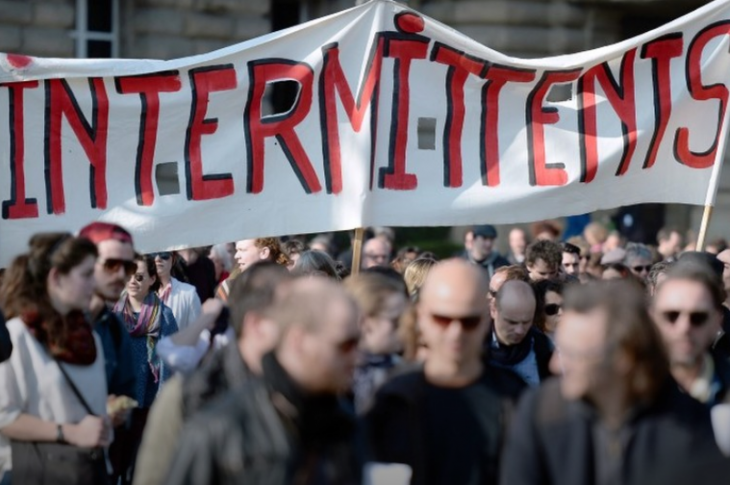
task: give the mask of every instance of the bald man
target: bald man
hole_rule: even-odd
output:
[[[353,416],[342,407],[337,395],[350,387],[356,360],[359,337],[360,317],[355,301],[337,284],[321,278],[298,279],[278,294],[275,303],[267,315],[281,330],[281,337],[274,351],[265,355],[261,363],[263,374],[262,379],[252,379],[244,385],[215,401],[193,418],[183,431],[177,453],[168,473],[166,484],[311,483],[313,472],[319,483],[359,484],[360,473],[353,447],[355,428]]]
[[[529,386],[538,386],[540,382],[550,375],[549,362],[553,352],[553,346],[549,338],[534,327],[533,323],[536,312],[536,298],[533,288],[525,281],[511,280],[504,283],[497,293],[491,312],[494,323],[489,344],[490,363],[495,366],[513,371]]]
[[[485,296],[488,289],[485,271],[465,260],[448,260],[433,266],[421,290],[417,310],[418,326],[429,351],[423,367],[398,376],[384,385],[377,394],[374,406],[366,417],[373,462],[403,463],[412,469],[412,484],[452,485],[458,483],[497,484],[500,447],[504,433],[505,407],[526,387],[513,373],[485,365],[482,358],[483,342],[490,329],[489,304]]]

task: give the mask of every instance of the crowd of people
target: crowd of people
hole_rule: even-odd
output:
[[[353,249],[337,250],[329,236],[249,239],[205,248],[138,254],[131,233],[117,225],[95,221],[76,233],[39,233],[2,274],[0,344],[0,485],[53,484],[224,484],[531,485],[720,484],[730,477],[730,251],[721,240],[701,252],[683,245],[681,232],[660,230],[655,246],[629,242],[598,223],[589,224],[582,235],[562,241],[560,228],[549,222],[509,231],[507,252],[499,254],[497,228],[487,224],[467,228],[462,252],[444,260],[413,246],[397,247],[393,229],[372,228],[362,246],[361,268],[352,269]]]

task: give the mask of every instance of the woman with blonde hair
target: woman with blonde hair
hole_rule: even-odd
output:
[[[404,278],[408,293],[412,300],[416,300],[419,291],[425,280],[431,268],[437,263],[436,260],[429,258],[418,258],[407,265],[404,272]]]

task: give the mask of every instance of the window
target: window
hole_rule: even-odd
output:
[[[73,34],[75,41],[75,50],[77,58],[106,58],[119,57],[119,41],[118,37],[119,25],[119,0],[76,0],[76,28]]]

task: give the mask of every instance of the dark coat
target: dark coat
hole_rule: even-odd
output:
[[[559,379],[551,379],[539,388],[525,394],[514,417],[502,463],[502,485],[590,485],[595,484],[593,426],[597,418],[593,409],[586,403],[566,400],[561,396]],[[727,469],[728,463],[721,455],[715,443],[709,412],[706,407],[680,391],[675,381],[669,379],[661,394],[652,405],[637,413],[629,425],[633,430],[629,444],[623,450],[622,485],[666,485],[718,483],[715,473]]]
[[[412,485],[420,485],[429,484],[427,465],[430,455],[424,430],[426,417],[424,399],[427,383],[422,367],[404,373],[395,377],[381,387],[376,396],[374,405],[365,418],[369,449],[369,461],[406,464],[412,468]],[[495,416],[491,433],[498,438],[492,441],[500,445],[503,440],[506,424],[514,402],[525,387],[525,383],[510,371],[495,368],[485,365],[480,382],[494,393],[488,409],[482,409],[483,413]],[[496,483],[500,448],[489,451],[494,462],[474,464],[476,468],[489,469],[489,477],[481,477],[485,483]]]
[[[171,466],[166,483],[170,485],[184,484],[207,485],[249,484],[264,485],[350,485],[359,483],[361,471],[355,450],[355,423],[353,415],[345,410],[335,396],[324,396],[304,399],[292,392],[293,385],[275,360],[272,364],[273,355],[269,354],[264,359],[264,378],[250,377],[244,385],[216,399],[193,417],[183,430],[178,451]]]
[[[135,397],[136,393],[136,369],[132,353],[132,339],[120,318],[105,306],[92,325],[99,336],[104,352],[108,393],[111,395]]]
[[[204,360],[201,366],[183,380],[182,388],[183,414],[184,419],[189,418],[211,401],[229,391],[245,384],[251,376],[250,371],[243,360],[236,341],[214,353]]]
[[[6,327],[6,322],[4,316],[0,310],[0,362],[4,362],[10,358],[13,348],[13,347],[9,332]]]

